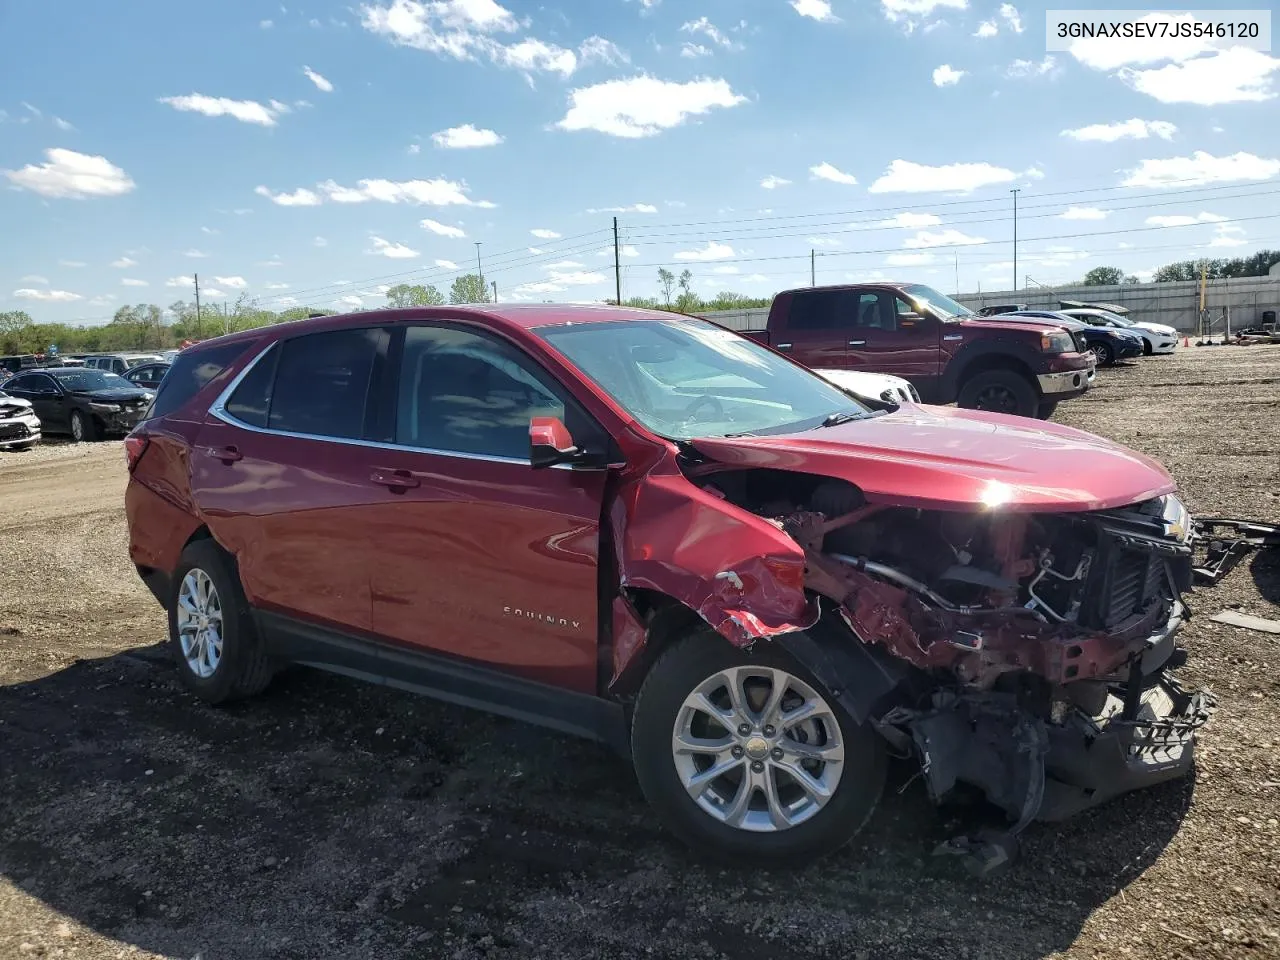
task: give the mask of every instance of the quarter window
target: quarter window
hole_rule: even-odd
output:
[[[407,446],[451,452],[526,460],[529,454],[529,423],[533,416],[565,417],[565,405],[526,358],[508,346],[467,331],[446,327],[414,326],[406,330],[397,401],[396,442]],[[571,432],[578,425],[569,423]]]

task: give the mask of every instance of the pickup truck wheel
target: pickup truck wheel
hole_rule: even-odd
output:
[[[805,864],[844,845],[863,827],[879,799],[885,779],[885,751],[877,733],[854,722],[810,674],[780,651],[761,643],[749,655],[732,647],[706,629],[669,647],[652,667],[635,702],[632,725],[632,750],[637,776],[644,794],[674,834],[695,849],[718,860],[761,867]]]
[[[211,540],[197,540],[186,547],[171,581],[169,611],[170,644],[182,682],[195,694],[212,705],[262,692],[272,678],[272,664],[265,654],[238,579],[227,557]]]
[[[1011,370],[989,370],[975,375],[964,384],[959,393],[958,407],[1030,417],[1036,416],[1039,403],[1036,389],[1025,377]]]

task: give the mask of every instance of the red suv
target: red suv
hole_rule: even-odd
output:
[[[1195,732],[1213,709],[1209,694],[1184,690],[1170,674],[1186,657],[1174,644],[1192,571],[1193,527],[1162,467],[1137,453],[1066,427],[999,414],[902,403],[873,409],[768,347],[703,320],[629,309],[538,305],[390,310],[288,323],[207,341],[179,353],[144,422],[128,437],[130,553],[139,573],[168,612],[170,642],[184,683],[212,704],[263,691],[278,665],[296,661],[596,738],[631,756],[644,793],[679,837],[710,853],[757,864],[810,859],[847,841],[879,800],[888,754],[916,757],[932,797],[969,782],[1009,814],[1006,833],[955,844],[985,866],[1007,858],[1008,840],[1034,819],[1054,819],[1190,770]]]

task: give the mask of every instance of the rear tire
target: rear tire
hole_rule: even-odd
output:
[[[779,650],[760,643],[750,654],[736,649],[705,628],[668,647],[651,668],[638,694],[632,717],[632,756],[642,791],[673,834],[700,853],[724,862],[761,867],[807,864],[845,845],[862,829],[878,802],[885,780],[886,753],[881,739],[870,727],[856,723],[809,672]],[[743,692],[736,714],[729,696],[730,682]],[[731,705],[721,724],[708,711]],[[700,750],[678,749],[677,743],[713,744]],[[709,780],[706,772],[714,767],[723,771]],[[804,708],[807,718],[788,720]]]
[[[990,370],[973,375],[960,389],[957,403],[961,408],[983,410],[1035,418],[1039,405],[1039,399],[1036,388],[1022,375],[1012,370]]]
[[[275,667],[265,652],[232,562],[212,540],[198,540],[187,545],[171,580],[168,608],[169,642],[183,685],[208,703],[217,704],[254,695],[267,688]]]
[[[1144,356],[1149,356],[1153,354],[1153,347],[1150,341],[1144,338],[1143,341],[1143,352]]]

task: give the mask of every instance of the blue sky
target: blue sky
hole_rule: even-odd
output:
[[[1280,243],[1280,60],[1266,52],[1186,41],[1096,41],[1047,53],[1044,6],[968,0],[472,0],[337,2],[45,2],[0,4],[0,34],[17,39],[0,64],[0,309],[25,309],[39,320],[104,323],[122,303],[190,300],[194,273],[211,300],[253,296],[265,307],[380,305],[384,286],[403,280],[447,285],[480,254],[502,300],[593,300],[613,296],[612,216],[622,223],[625,296],[656,294],[656,267],[690,268],[703,295],[729,289],[762,296],[807,281],[814,248],[819,283],[892,276],[956,288],[1007,289],[1013,278],[1010,189],[1019,187],[1019,282],[1063,283],[1102,263],[1144,276],[1160,264],[1189,257],[1242,255]]]

